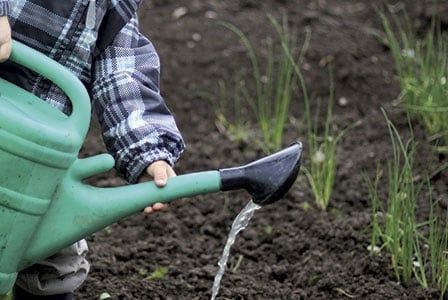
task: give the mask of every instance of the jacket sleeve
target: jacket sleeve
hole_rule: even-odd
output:
[[[116,167],[124,176],[127,181],[135,183],[144,169],[152,162],[158,160],[165,160],[172,165],[177,161],[184,148],[184,143],[173,116],[167,107],[160,93],[159,87],[160,67],[159,58],[151,42],[139,32],[136,14],[120,31],[110,45],[96,57],[93,67],[92,103],[102,127],[103,138],[109,152],[115,157]]]
[[[4,16],[8,14],[9,12],[9,4],[8,0],[0,0],[0,16]]]

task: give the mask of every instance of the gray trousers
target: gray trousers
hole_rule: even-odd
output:
[[[49,295],[73,292],[76,289],[84,282],[90,269],[90,263],[85,259],[88,249],[86,241],[84,239],[66,248],[45,260],[37,263],[20,272],[19,273],[16,281],[16,285],[28,292],[35,295]]]

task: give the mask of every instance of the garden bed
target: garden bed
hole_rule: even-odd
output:
[[[384,37],[381,21],[370,1],[291,0],[263,1],[244,0],[228,1],[170,1],[146,0],[140,8],[141,29],[154,43],[161,57],[162,67],[162,92],[183,133],[187,149],[175,168],[178,174],[240,165],[265,155],[253,142],[233,142],[217,128],[212,102],[217,100],[219,79],[231,84],[236,73],[251,74],[251,66],[244,47],[236,35],[219,24],[218,19],[230,22],[242,30],[256,46],[275,33],[265,14],[269,13],[278,19],[287,15],[291,27],[296,29],[299,42],[303,42],[308,29],[312,34],[302,67],[308,90],[312,96],[326,98],[329,92],[328,63],[332,61],[335,91],[334,126],[340,129],[360,121],[342,140],[338,153],[338,165],[334,190],[327,211],[321,211],[315,207],[311,190],[304,175],[300,175],[290,192],[280,201],[257,211],[248,227],[238,238],[232,250],[227,271],[224,275],[218,299],[438,299],[438,289],[423,289],[415,280],[405,285],[397,283],[387,253],[371,256],[367,248],[370,242],[371,203],[363,173],[374,179],[379,163],[382,167],[392,157],[387,124],[381,111],[382,107],[403,136],[410,135],[407,118],[398,98],[400,92],[390,51],[380,40]],[[209,299],[218,261],[234,218],[249,200],[247,193],[238,191],[199,196],[189,199],[185,205],[149,216],[138,214],[121,221],[89,237],[91,269],[90,277],[77,294],[77,299],[98,299],[103,292],[116,299]],[[435,154],[427,142],[424,128],[415,122],[414,132],[418,146],[415,168],[417,173],[447,161],[446,156]],[[284,146],[295,140],[306,141],[303,103],[298,92],[291,105],[291,118],[284,136]],[[426,1],[396,2],[396,9],[406,8],[419,33],[430,24],[431,10]],[[88,156],[105,151],[94,122],[82,154]],[[447,170],[433,178],[435,197],[447,203]],[[125,183],[113,171],[90,181],[103,187]],[[416,217],[425,218],[428,210],[426,203],[419,203]],[[159,279],[148,279],[149,274],[167,267],[167,273]],[[382,185],[379,192],[383,199],[387,191],[387,185]],[[443,17],[448,15],[446,2],[441,8]],[[306,166],[310,154],[305,152],[303,162]],[[248,114],[248,120],[254,124],[254,118]],[[263,54],[263,48],[259,46],[255,49]]]

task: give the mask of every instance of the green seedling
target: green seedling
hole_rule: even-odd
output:
[[[100,294],[99,299],[100,300],[112,299],[112,297],[109,293],[105,292],[104,292]]]
[[[236,142],[248,141],[250,134],[250,125],[244,115],[244,106],[242,102],[247,93],[247,91],[244,82],[237,76],[235,76],[235,85],[233,93],[231,97],[227,96],[227,87],[224,81],[220,80],[219,83],[220,96],[218,101],[213,101],[216,118],[216,125],[220,132],[224,133],[231,141]]]
[[[411,136],[407,143],[403,142],[398,132],[383,110],[384,115],[387,123],[392,147],[393,155],[387,166],[388,185],[389,189],[386,209],[383,209],[379,202],[377,193],[378,187],[378,176],[375,182],[375,186],[370,183],[369,188],[373,204],[373,224],[372,246],[380,242],[382,244],[381,248],[385,248],[391,255],[392,264],[397,281],[407,283],[411,278],[416,267],[414,253],[418,256],[417,261],[423,261],[419,251],[415,252],[419,245],[417,227],[415,215],[416,202],[422,185],[415,185],[413,174],[413,165],[415,150],[415,142],[411,131]],[[379,215],[384,217],[383,223],[379,223]],[[423,276],[420,281],[426,282]],[[420,272],[415,275],[423,274]]]
[[[288,27],[286,18],[281,24],[275,20],[272,16],[268,15],[270,21],[276,31],[280,41],[281,47],[280,52],[274,51],[273,43],[271,39],[267,40],[268,53],[266,60],[266,68],[264,73],[261,72],[261,64],[255,51],[251,43],[244,33],[238,28],[232,24],[228,23],[220,23],[225,27],[237,35],[245,47],[253,70],[252,71],[253,84],[255,88],[255,95],[250,95],[243,80],[237,82],[233,98],[235,102],[235,107],[241,107],[241,100],[244,100],[244,104],[251,108],[256,117],[260,133],[261,131],[262,141],[261,145],[257,140],[253,140],[267,153],[280,149],[283,141],[283,136],[290,114],[290,104],[296,82],[296,76],[290,61],[290,56],[294,56],[294,62],[300,65],[303,59],[304,53],[308,45],[308,36],[300,52],[296,51],[295,47],[296,43],[295,36]],[[227,117],[221,113],[218,121],[223,127],[231,128]],[[244,124],[241,119],[234,117],[236,123],[233,127],[245,129]],[[280,56],[277,61],[277,53]]]
[[[235,259],[233,259],[232,264],[230,268],[233,273],[235,273],[239,268],[244,258],[244,256],[240,254],[235,257]]]
[[[411,22],[406,14],[404,25],[399,21],[398,16],[391,13],[389,17],[383,12],[379,12],[386,34],[386,42],[391,50],[401,88],[401,97],[404,102],[406,110],[412,115],[417,117],[423,124],[428,131],[430,140],[440,139],[446,143],[448,142],[448,41],[446,34],[442,34],[441,25],[434,13],[430,28],[423,39],[418,39],[416,34],[412,28]],[[439,151],[448,151],[446,146],[439,146]]]
[[[304,97],[305,105],[305,116],[307,124],[307,136],[309,152],[311,156],[308,168],[304,168],[305,174],[311,186],[315,198],[315,202],[319,209],[325,210],[328,206],[333,187],[336,170],[336,147],[342,135],[334,138],[331,129],[333,105],[333,80],[330,79],[330,93],[327,104],[327,111],[323,137],[319,139],[318,128],[318,118],[320,107],[320,100],[317,101],[318,105],[316,110],[315,119],[312,115],[310,102],[308,97]],[[331,70],[330,77],[331,78]]]
[[[430,176],[418,183],[413,175],[413,165],[416,147],[411,125],[411,136],[408,141],[404,143],[395,127],[383,111],[387,122],[392,146],[393,156],[387,167],[388,191],[386,207],[382,206],[378,192],[383,173],[379,168],[373,182],[365,175],[366,180],[372,204],[372,226],[370,250],[373,255],[385,250],[390,254],[392,266],[394,270],[397,281],[408,284],[412,277],[424,288],[428,288],[431,284],[440,289],[440,299],[443,299],[448,287],[448,213],[443,218],[438,202],[433,200],[431,192]],[[421,197],[423,189],[429,191],[430,212],[427,220],[422,223],[417,223],[415,212],[417,205],[417,200]]]
[[[158,267],[158,268],[154,270],[151,274],[148,274],[148,270],[144,268],[139,269],[138,274],[146,280],[150,280],[159,279],[163,278],[168,272],[168,268],[166,267]]]
[[[300,206],[302,210],[307,211],[311,208],[311,204],[310,206],[309,202],[305,201],[301,203],[300,202]]]
[[[152,280],[161,279],[165,277],[168,273],[168,267],[159,267],[153,271],[149,276],[145,277],[145,280]]]
[[[327,103],[326,117],[324,126],[324,130],[322,136],[318,131],[321,100],[317,98],[317,105],[315,114],[312,113],[310,100],[305,85],[303,77],[297,65],[296,69],[302,85],[303,97],[305,104],[305,116],[307,127],[308,152],[310,153],[310,160],[308,168],[303,168],[306,176],[311,186],[317,207],[323,210],[327,209],[333,189],[334,182],[336,174],[337,160],[337,151],[339,143],[348,130],[355,126],[359,125],[359,121],[336,134],[333,130],[332,123],[334,90],[331,66],[330,64],[329,72],[330,82],[330,91]]]
[[[272,226],[268,225],[265,227],[265,232],[268,237],[272,236],[273,230]]]
[[[325,123],[323,137],[318,134],[318,124],[321,100],[317,99],[317,106],[315,115],[312,114],[311,107],[311,102],[302,72],[301,73],[300,64],[302,58],[298,60],[294,58],[294,54],[291,50],[288,43],[282,41],[281,45],[283,52],[289,61],[300,86],[305,106],[305,115],[307,131],[308,151],[311,155],[309,168],[303,168],[306,176],[311,186],[315,199],[315,203],[320,209],[325,210],[328,206],[335,178],[337,161],[336,153],[338,144],[347,131],[353,127],[359,125],[358,121],[337,134],[333,133],[332,120],[334,91],[331,64],[329,69],[330,85],[330,91],[328,99]],[[310,35],[308,31],[306,45],[308,44]],[[304,46],[303,50],[308,48]]]

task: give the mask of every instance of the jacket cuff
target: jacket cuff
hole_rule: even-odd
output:
[[[8,0],[0,0],[0,16],[3,16],[8,15],[9,11],[9,4]]]

